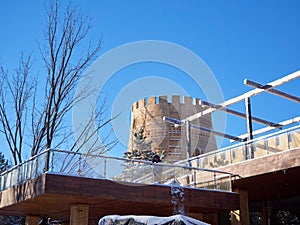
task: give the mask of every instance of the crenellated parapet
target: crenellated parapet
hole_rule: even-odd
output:
[[[159,152],[163,151],[167,153],[169,162],[171,158],[178,160],[187,158],[186,151],[187,147],[185,129],[182,127],[176,127],[172,124],[163,121],[164,116],[180,119],[183,119],[198,112],[205,110],[208,106],[201,105],[200,99],[187,96],[182,96],[174,95],[172,96],[154,96],[141,99],[132,104],[131,121],[130,136],[128,148],[129,152],[133,148],[134,142],[134,138],[133,134],[137,132],[139,129],[144,128],[148,141],[152,140],[152,146],[153,150]],[[216,145],[214,137],[210,140],[210,135],[201,131],[192,131],[192,142],[193,154],[198,154],[198,152],[205,152],[216,149]],[[211,115],[207,115],[193,121],[194,124],[204,126],[208,128],[212,128]]]
[[[139,109],[140,107],[144,107],[156,105],[167,104],[167,103],[176,106],[183,106],[189,108],[189,107],[198,106],[196,105],[201,106],[199,102],[199,98],[194,98],[187,96],[183,96],[173,95],[169,100],[168,96],[161,96],[155,97],[157,96],[148,97],[141,99],[132,104],[132,111],[136,110],[134,109]]]

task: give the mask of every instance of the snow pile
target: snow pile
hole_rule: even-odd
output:
[[[170,183],[171,189],[171,197],[172,195],[171,203],[173,204],[174,210],[173,208],[173,213],[174,215],[179,214],[183,215],[185,214],[185,210],[184,199],[185,201],[184,194],[184,190],[180,185],[180,183],[175,180]]]
[[[114,215],[110,215],[104,217],[100,219],[98,225],[151,225],[210,225],[208,224],[190,217],[185,216],[181,215],[176,215],[168,217],[145,216],[137,216],[133,215],[125,216]]]

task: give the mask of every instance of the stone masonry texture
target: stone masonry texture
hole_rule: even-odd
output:
[[[179,119],[183,119],[198,112],[204,111],[207,107],[199,104],[199,99],[184,96],[181,102],[181,96],[171,96],[171,98],[168,102],[168,96],[161,96],[157,97],[150,97],[139,100],[132,105],[131,118],[131,123],[128,147],[128,151],[132,151],[134,143],[134,133],[138,132],[142,127],[146,136],[146,141],[152,141],[151,148],[152,146],[152,151],[159,153],[164,152],[165,157],[164,161],[170,163],[185,159],[188,157],[187,146],[186,127],[185,125],[179,126],[174,126],[174,124],[163,121],[163,116]],[[214,135],[209,133],[192,128],[191,131],[191,148],[190,157],[198,155],[202,153],[208,152],[216,149],[216,141]],[[199,125],[207,128],[212,129],[212,122],[211,115],[209,114],[197,119],[191,121],[192,124]]]

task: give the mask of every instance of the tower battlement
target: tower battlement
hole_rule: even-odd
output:
[[[158,152],[165,152],[169,162],[173,162],[177,160],[187,159],[187,152],[186,129],[183,127],[176,127],[172,124],[163,121],[163,116],[179,119],[183,119],[189,116],[207,109],[207,106],[201,105],[200,99],[187,96],[172,95],[174,96],[154,96],[141,99],[132,104],[130,134],[128,147],[128,151],[132,151],[135,145],[134,134],[143,129],[147,138],[147,141],[152,141],[152,150]],[[191,151],[189,154],[195,155],[212,150],[216,149],[216,144],[214,136],[213,137],[209,134],[202,131],[193,130],[192,133]],[[210,129],[212,129],[212,124],[211,117],[209,114],[192,121],[193,124],[200,125]]]
[[[159,97],[153,96],[144,98],[137,101],[133,103],[132,107],[132,111],[141,107],[145,107],[153,105],[157,105],[169,103],[175,106],[181,106],[186,105],[184,106],[190,107],[198,105],[201,106],[200,102],[198,101],[201,99],[197,98],[193,98],[189,96],[186,96],[172,95],[170,99],[169,100],[168,96],[157,96]]]

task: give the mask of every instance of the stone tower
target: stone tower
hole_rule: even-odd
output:
[[[199,99],[193,99],[190,97],[183,97],[183,102],[181,102],[180,96],[172,96],[170,103],[167,96],[160,96],[158,97],[150,97],[139,100],[132,105],[130,132],[128,146],[128,151],[132,151],[134,143],[134,134],[138,132],[142,128],[144,131],[147,141],[152,141],[151,147],[154,152],[164,152],[165,157],[164,162],[168,162],[172,163],[180,160],[187,159],[188,155],[187,152],[186,129],[185,125],[181,126],[175,126],[173,124],[163,121],[163,116],[182,119],[208,108],[205,106],[199,105]],[[191,152],[190,156],[194,156],[217,149],[216,146],[216,141],[214,136],[208,133],[194,129],[191,129]],[[212,123],[210,114],[195,120],[191,122],[194,124],[203,126],[212,130]]]

